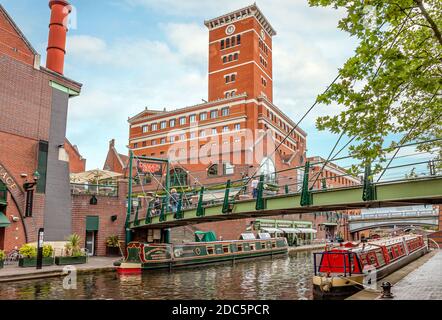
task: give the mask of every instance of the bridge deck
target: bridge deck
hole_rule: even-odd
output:
[[[143,228],[157,229],[209,222],[247,218],[253,218],[289,214],[308,213],[339,210],[347,210],[363,208],[370,208],[424,204],[442,204],[442,175],[428,178],[376,184],[377,200],[366,202],[362,200],[362,186],[324,190],[316,190],[312,192],[313,198],[313,206],[300,206],[301,197],[300,193],[265,198],[265,210],[256,211],[255,207],[255,200],[238,201],[234,203],[232,213],[222,214],[222,204],[209,206],[205,208],[204,216],[198,217],[196,208],[185,210],[182,219],[174,219],[173,213],[167,213],[165,221],[160,222],[160,216],[152,217],[152,222],[146,225],[144,217],[138,220],[138,224],[136,227],[133,220],[130,224],[130,228],[134,229]]]

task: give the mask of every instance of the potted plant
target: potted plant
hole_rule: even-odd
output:
[[[0,250],[0,268],[1,270],[4,266],[4,261],[6,257],[5,252],[2,250]]]
[[[119,254],[119,238],[117,235],[114,235],[110,236],[106,239],[107,253],[109,255],[114,256],[118,256]]]
[[[65,246],[65,256],[60,256],[55,258],[55,263],[58,265],[66,265],[79,264],[83,264],[87,262],[87,255],[81,249],[80,244],[81,240],[80,236],[76,234],[73,234],[68,237],[67,242]]]
[[[28,244],[24,244],[19,250],[21,257],[19,260],[19,267],[35,267],[37,264],[37,249],[34,245]],[[43,257],[42,266],[48,266],[53,265],[53,253],[54,251],[52,245],[43,245]]]

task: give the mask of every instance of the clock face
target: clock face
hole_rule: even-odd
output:
[[[265,39],[265,35],[266,37],[265,32],[262,28],[261,33],[261,37],[264,41]]]
[[[233,25],[229,25],[226,29],[226,34],[229,35],[233,34],[235,31],[235,26]]]

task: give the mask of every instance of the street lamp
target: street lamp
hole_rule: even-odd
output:
[[[25,217],[32,217],[33,201],[34,188],[37,184],[41,176],[37,170],[33,173],[33,182],[28,182],[30,181],[25,180],[23,187],[26,193],[26,202],[25,213]]]

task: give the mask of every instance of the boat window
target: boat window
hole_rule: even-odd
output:
[[[393,260],[395,258],[392,252],[392,248],[390,246],[388,249],[388,253],[391,260]]]
[[[212,247],[207,247],[207,254],[209,255],[214,254],[214,248]]]
[[[225,253],[229,253],[229,246],[228,245],[224,245],[223,248],[223,252]]]
[[[266,247],[266,243],[265,242],[261,242],[261,249],[265,249]]]
[[[381,266],[385,265],[385,260],[383,254],[381,250],[377,250],[376,252],[376,256],[379,264]]]
[[[272,241],[272,248],[275,248],[276,246],[276,241]]]
[[[243,247],[242,244],[238,244],[237,247],[237,251],[239,252],[243,251]]]
[[[255,250],[255,244],[253,243],[251,244],[250,245],[250,250],[253,250],[251,251]]]
[[[376,265],[377,263],[376,258],[374,254],[375,253],[370,253],[368,257],[369,261],[369,264],[372,265]]]

